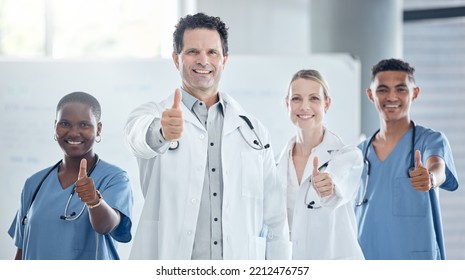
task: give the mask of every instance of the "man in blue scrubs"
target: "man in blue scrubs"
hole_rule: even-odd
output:
[[[366,259],[445,259],[445,253],[439,199],[439,188],[450,191],[456,190],[459,185],[449,142],[443,133],[414,123],[410,117],[410,105],[419,96],[420,90],[414,79],[414,68],[404,61],[396,59],[387,59],[381,61],[372,68],[372,81],[367,93],[368,98],[375,106],[379,114],[380,128],[371,138],[363,142],[359,146],[365,156],[365,166],[355,208],[359,232],[359,241]]]

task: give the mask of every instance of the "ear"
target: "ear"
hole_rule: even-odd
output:
[[[412,101],[417,99],[420,93],[420,88],[418,87],[414,87],[413,92]]]
[[[97,124],[97,136],[100,136],[102,129],[102,124],[103,123],[99,122]]]
[[[172,58],[175,65],[178,70],[179,70],[179,56],[174,50],[172,53]]]
[[[331,103],[332,100],[331,97],[328,96],[325,101],[325,113],[329,110]]]
[[[373,103],[374,103],[373,93],[372,92],[371,88],[367,88],[369,89],[366,89],[366,94],[369,100]]]
[[[223,70],[227,62],[229,57],[229,53],[228,53],[224,55],[223,60]]]

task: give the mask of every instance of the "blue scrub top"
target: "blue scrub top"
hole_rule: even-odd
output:
[[[445,259],[444,242],[438,193],[439,189],[434,189],[427,192],[419,192],[412,187],[408,173],[411,163],[412,153],[420,149],[423,164],[430,156],[439,156],[445,161],[446,169],[446,181],[439,187],[445,190],[452,191],[456,190],[459,185],[451,150],[449,143],[445,135],[431,129],[416,125],[415,139],[413,149],[412,142],[413,128],[409,129],[383,163],[379,160],[372,146],[368,147],[367,157],[371,164],[371,168],[366,195],[368,202],[360,206],[354,206],[358,223],[359,241],[366,259],[384,260],[397,259]],[[358,195],[357,202],[361,200],[367,174],[366,165],[365,166]],[[358,146],[364,153],[369,140],[367,139]]]
[[[70,215],[73,211],[77,215],[84,209],[82,214],[77,220],[64,220],[60,218],[63,214],[73,187],[72,185],[63,190],[58,179],[57,167],[52,171],[45,179],[27,215],[27,222],[24,226],[21,222],[26,213],[31,201],[33,193],[49,169],[44,169],[27,179],[21,195],[20,207],[8,233],[14,240],[15,246],[23,250],[23,259],[50,260],[109,259],[120,259],[117,250],[117,242],[129,242],[131,238],[133,195],[128,176],[125,171],[100,159],[91,175],[97,188],[107,204],[121,213],[121,222],[110,234],[102,235],[95,232],[91,225],[87,208],[76,193],[72,196],[66,215]]]

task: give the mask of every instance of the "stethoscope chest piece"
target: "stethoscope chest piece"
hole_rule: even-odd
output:
[[[171,142],[170,142],[169,146],[169,150],[176,150],[179,146],[179,141],[173,141]]]

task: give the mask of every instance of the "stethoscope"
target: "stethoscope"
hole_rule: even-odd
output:
[[[308,209],[314,210],[322,208],[322,206],[315,206],[315,201],[313,200],[309,202],[307,202],[307,198],[308,194],[309,191],[312,186],[312,178],[310,178],[309,183],[309,185],[306,191],[304,198],[304,202]],[[327,162],[318,168],[319,172],[321,172],[325,170],[329,163],[329,161]]]
[[[363,190],[362,195],[362,199],[354,204],[357,206],[361,206],[367,203],[368,199],[367,200],[366,195],[368,184],[369,178],[371,170],[371,164],[369,160],[368,159],[367,153],[370,146],[379,132],[379,128],[372,136],[368,142],[364,152],[364,162],[366,166],[367,172]],[[410,165],[411,167],[407,172],[412,168],[414,168],[415,164],[415,156],[414,147],[416,130],[416,126],[414,122],[414,121],[409,122],[411,123],[413,127],[411,141],[411,161]]]
[[[266,144],[264,145],[254,128],[254,127],[248,117],[243,115],[239,115],[239,117],[243,119],[254,134],[256,138],[250,143],[246,138],[243,133],[240,126],[239,128],[238,128],[241,135],[245,142],[252,148],[256,150],[262,150],[270,148],[270,144]],[[179,141],[174,141],[169,143],[169,150],[176,150],[179,146]]]
[[[47,177],[49,176],[54,169],[58,168],[58,166],[62,163],[62,159],[55,164],[55,165],[50,168],[41,180],[35,190],[28,208],[25,215],[22,219],[21,221],[24,226],[27,222],[28,220],[27,216],[29,211],[39,191]],[[60,219],[68,221],[72,221],[78,219],[83,213],[85,209],[86,205],[84,204],[82,208],[78,214],[76,216],[76,212],[73,211],[72,213],[68,214],[68,208],[72,198],[75,193],[75,186],[74,186],[69,196],[64,210],[64,214],[60,216]],[[96,160],[94,164],[91,168],[87,173],[87,176],[90,177],[90,176],[99,162],[99,157],[96,153],[96,156],[95,154]]]

